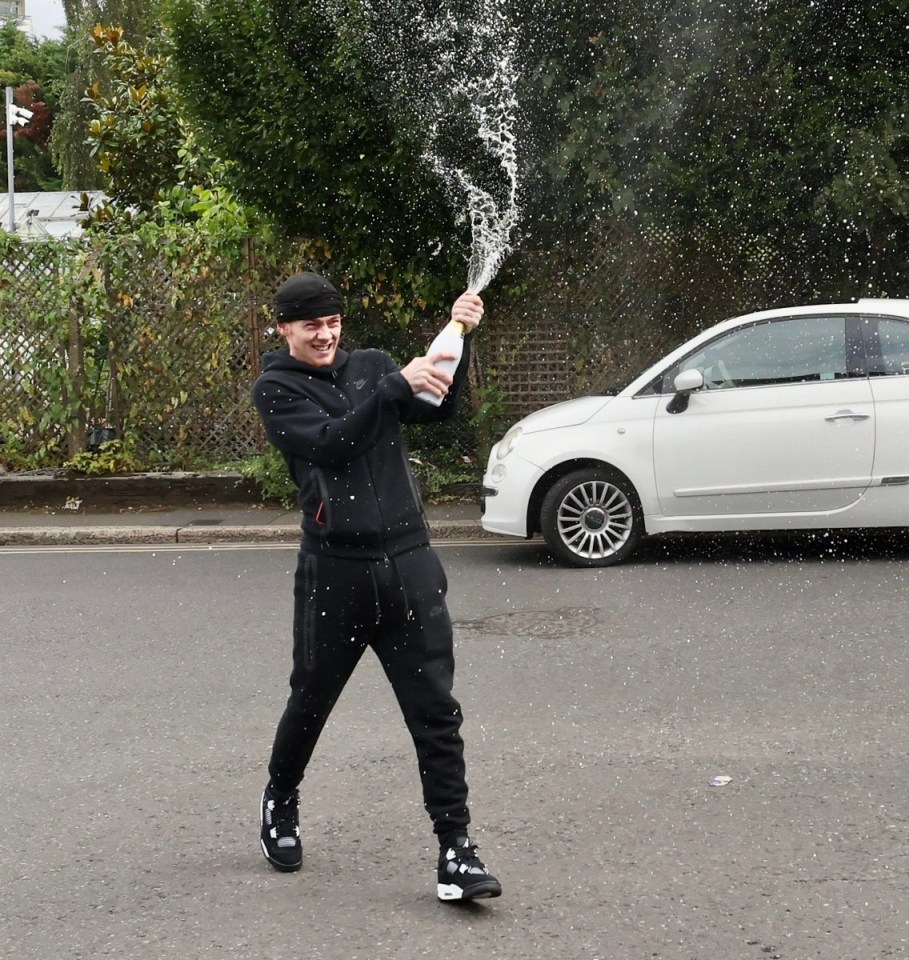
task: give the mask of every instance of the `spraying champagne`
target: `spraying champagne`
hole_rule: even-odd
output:
[[[519,24],[514,20],[508,0],[477,0],[469,20],[458,17],[449,4],[423,5],[400,0],[369,0],[353,6],[369,63],[392,94],[391,102],[412,124],[426,129],[421,157],[438,178],[459,214],[463,212],[470,224],[471,240],[466,290],[474,296],[486,288],[513,247],[512,235],[520,220],[520,174],[518,128],[522,41]],[[476,324],[459,322],[454,316],[430,346],[428,354],[445,353],[458,357],[434,365],[452,374],[464,352],[464,337]],[[321,0],[321,6],[346,30],[352,6],[339,0]],[[436,406],[442,399],[425,389],[415,395]],[[473,151],[451,151],[452,143],[470,143]],[[399,55],[389,59],[390,48]]]

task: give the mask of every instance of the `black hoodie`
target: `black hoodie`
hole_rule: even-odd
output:
[[[391,556],[429,541],[422,505],[399,427],[400,423],[438,421],[452,417],[465,382],[470,350],[468,336],[451,390],[439,408],[417,399],[393,359],[380,350],[337,351],[333,365],[317,368],[295,360],[286,348],[263,356],[263,372],[253,386],[253,400],[262,419],[268,439],[282,453],[299,492],[305,547],[332,555],[377,558]]]

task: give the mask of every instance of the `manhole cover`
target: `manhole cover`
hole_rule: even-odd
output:
[[[513,635],[536,636],[544,633],[548,638],[557,639],[574,636],[581,630],[593,629],[597,625],[596,616],[587,608],[564,608],[559,610],[529,611],[519,611],[473,620],[457,621],[454,625],[457,630],[478,632],[497,635]]]

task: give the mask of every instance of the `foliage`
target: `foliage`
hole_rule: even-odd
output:
[[[4,461],[18,469],[61,464],[74,437],[84,436],[87,425],[106,420],[124,441],[123,456],[135,457],[144,467],[197,467],[207,430],[220,431],[220,409],[231,410],[237,405],[237,325],[242,335],[248,322],[247,297],[255,294],[255,281],[242,272],[246,254],[242,243],[230,250],[199,227],[146,223],[131,235],[97,235],[88,244],[30,243],[0,234],[0,393],[7,398],[0,420]],[[241,379],[243,401],[248,405],[248,375]]]
[[[100,83],[102,91],[106,88],[107,78],[102,60],[94,55],[95,46],[88,34],[97,23],[114,24],[124,29],[124,40],[142,48],[148,38],[160,35],[156,0],[64,0],[64,11],[67,25],[63,45],[67,53],[60,82],[59,112],[56,118],[51,148],[55,164],[62,176],[65,189],[76,190],[100,189],[104,183],[87,144],[88,127],[93,115],[92,107],[85,99],[85,91],[95,83]]]
[[[14,166],[16,177],[15,189],[19,191],[53,190],[61,188],[61,180],[54,166],[49,147],[52,128],[57,110],[64,53],[62,43],[52,40],[35,41],[18,29],[13,21],[0,25],[0,86],[14,87],[13,102],[32,111],[34,115],[27,125],[16,127],[14,133]],[[4,148],[0,153],[0,176],[3,184],[7,182],[7,156]]]
[[[49,242],[41,247],[40,271],[51,283],[29,290],[26,297],[16,279],[23,240],[0,232],[0,377],[15,391],[16,403],[13,411],[0,420],[0,449],[5,464],[17,469],[28,469],[59,462],[64,455],[66,426],[79,416],[80,398],[80,374],[59,360],[66,350],[69,322],[67,305],[78,284],[78,280],[63,278],[60,268],[67,251],[63,244]]]
[[[450,449],[435,449],[431,457],[418,451],[412,453],[409,459],[411,469],[418,482],[422,498],[427,502],[438,503],[462,500],[471,497],[476,497],[478,487],[482,474],[482,469],[475,455],[458,453]]]
[[[837,290],[847,257],[858,258],[870,279],[885,260],[902,264],[906,232],[907,95],[909,71],[904,55],[905,14],[898,0],[874,0],[866,4],[789,3],[784,0],[726,0],[700,4],[658,0],[644,8],[613,1],[604,6],[599,27],[586,26],[565,49],[584,68],[576,85],[563,78],[564,61],[555,58],[546,73],[558,89],[559,140],[550,156],[550,168],[575,201],[570,211],[589,227],[603,208],[701,238],[732,262],[753,256],[756,248],[785,250],[800,270],[810,261],[816,286]],[[567,3],[572,10],[586,10],[586,4]]]
[[[609,217],[622,216],[706,247],[732,272],[773,253],[802,279],[803,297],[834,295],[859,275],[868,288],[894,286],[894,270],[907,270],[907,142],[909,66],[903,54],[905,18],[899,0],[872,0],[866,5],[737,0],[657,0],[644,6],[613,0],[594,5],[584,0],[511,0],[509,10],[525,52],[520,142],[525,162],[525,243],[571,258],[570,246],[586,251]],[[325,238],[332,253],[332,268],[371,305],[379,304],[386,315],[410,319],[408,292],[440,309],[458,271],[451,242],[463,237],[419,162],[420,133],[387,96],[380,70],[365,55],[354,1],[339,28],[318,1],[169,0],[166,16],[173,25],[178,76],[201,137],[231,162],[236,192],[272,217],[281,231]],[[477,4],[459,0],[451,14],[469,23]],[[446,259],[427,260],[425,248],[442,242]],[[394,49],[388,70],[405,69],[398,61],[413,54]],[[386,274],[380,287],[369,284],[380,268]],[[443,280],[433,291],[424,285],[430,275]]]
[[[120,24],[126,29],[127,37],[132,41],[146,39],[154,34],[158,21],[158,0],[63,0],[64,12],[67,24],[71,26],[102,22]]]
[[[65,42],[70,52],[66,60],[60,95],[60,109],[55,121],[51,145],[52,158],[61,176],[63,189],[84,191],[102,189],[103,179],[91,154],[87,139],[88,126],[91,118],[90,106],[85,99],[85,91],[92,80],[88,71],[92,61],[88,54],[85,31],[70,27],[65,32]]]
[[[299,268],[308,248],[260,242],[253,272],[245,244],[213,240],[202,221],[185,225],[144,221],[130,235],[95,233],[85,242],[30,242],[0,233],[0,455],[8,468],[16,470],[68,466],[88,472],[163,469],[205,469],[225,460],[251,459],[250,473],[273,500],[292,490],[283,461],[277,453],[259,457],[266,448],[248,392],[253,373],[248,338],[251,319],[265,327],[264,307],[274,287],[274,278]],[[433,497],[447,484],[478,480],[475,426],[466,404],[460,418],[431,428],[413,425],[407,442],[423,465],[417,470]],[[100,424],[115,428],[117,438],[95,452],[85,450],[86,428]],[[399,332],[401,350],[410,338]]]
[[[85,95],[97,115],[90,121],[88,138],[104,179],[109,199],[91,212],[86,222],[96,231],[119,232],[140,231],[145,221],[177,225],[200,220],[209,240],[234,244],[254,231],[255,222],[221,185],[227,165],[202,151],[184,121],[168,78],[169,58],[164,54],[137,50],[125,41],[122,28],[97,25],[90,32],[96,55],[103,63],[104,84],[95,81]]]
[[[907,65],[903,52],[904,14],[900,0],[871,0],[865,5],[737,0],[658,0],[643,7],[611,0],[596,5],[578,0],[510,0],[509,9],[525,51],[520,142],[525,164],[523,243],[560,254],[566,243],[584,248],[601,229],[604,215],[624,215],[708,244],[733,269],[772,247],[800,265],[810,260],[818,287],[837,288],[847,255],[853,272],[862,270],[870,286],[905,264]],[[325,14],[325,0],[166,0],[163,15],[173,27],[174,61],[186,119],[196,127],[197,141],[227,163],[224,178],[241,202],[256,207],[286,236],[306,236],[325,245],[326,267],[371,314],[406,324],[426,308],[442,309],[461,276],[460,247],[466,237],[420,160],[420,133],[395,106],[358,37],[357,1],[337,29]],[[67,0],[67,16],[124,23],[126,38],[144,50],[150,34],[162,53],[156,4],[136,0]],[[469,22],[477,4],[458,0],[452,14]],[[88,57],[94,77],[107,77],[100,59]],[[185,195],[170,199],[174,210],[188,206]],[[403,55],[395,49],[387,60],[395,70]],[[65,136],[74,156],[76,131]],[[55,157],[66,162],[55,133]]]
[[[473,415],[473,419],[478,440],[477,447],[480,451],[489,449],[498,439],[509,425],[509,419],[506,408],[504,392],[496,369],[491,369],[483,384],[477,387],[477,402]]]
[[[99,23],[89,34],[96,47],[96,56],[103,59],[109,78],[105,91],[100,81],[93,82],[86,95],[96,109],[97,115],[89,124],[89,138],[111,200],[116,206],[147,212],[159,197],[160,185],[172,181],[183,136],[178,110],[162,77],[167,65],[166,57],[153,53],[140,53],[124,40],[122,27],[102,27]]]
[[[130,450],[130,445],[119,439],[113,439],[100,444],[97,451],[81,451],[64,462],[63,467],[91,476],[108,475],[133,472],[137,470],[137,461],[134,451]]]
[[[257,484],[262,496],[263,501],[280,503],[288,509],[292,509],[296,502],[296,488],[289,474],[286,463],[277,448],[269,446],[265,453],[242,462],[238,466],[241,475]]]
[[[463,269],[458,229],[438,184],[419,160],[420,147],[411,129],[393,123],[354,38],[336,31],[315,2],[278,0],[213,0],[202,5],[192,0],[170,0],[165,11],[173,33],[173,57],[185,109],[201,142],[229,164],[224,175],[238,198],[272,220],[280,234],[324,241],[332,275],[351,294],[350,303],[404,325],[427,309],[441,310],[449,303]]]

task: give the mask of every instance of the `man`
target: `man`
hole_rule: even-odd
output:
[[[303,533],[294,584],[293,662],[288,703],[277,728],[261,810],[261,846],[266,859],[279,871],[296,871],[302,864],[297,791],[326,719],[367,645],[373,648],[392,686],[416,748],[425,806],[440,844],[437,896],[446,901],[500,896],[501,886],[480,860],[470,839],[460,707],[452,695],[453,671],[452,628],[445,602],[447,582],[439,560],[431,548],[420,498],[408,464],[399,424],[439,420],[452,416],[466,377],[469,343],[453,378],[435,365],[449,354],[416,358],[401,369],[384,351],[340,349],[343,302],[338,290],[321,276],[307,271],[289,278],[277,291],[274,303],[278,331],[288,348],[266,355],[252,394],[270,441],[281,451],[299,491]],[[452,318],[472,332],[483,315],[481,298],[466,292],[452,306]],[[415,397],[421,390],[444,398],[439,407]]]

